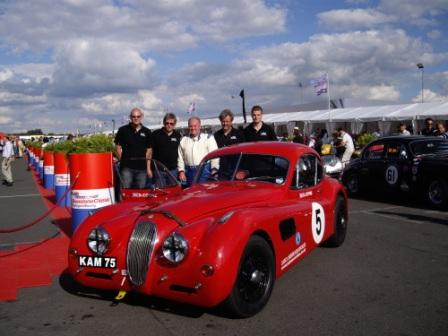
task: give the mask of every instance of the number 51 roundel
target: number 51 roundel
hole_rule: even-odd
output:
[[[312,220],[311,227],[313,238],[316,244],[318,244],[321,242],[324,235],[325,227],[325,215],[324,210],[321,204],[314,202],[312,204]]]

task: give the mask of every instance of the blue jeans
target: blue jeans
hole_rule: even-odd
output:
[[[124,167],[120,169],[121,182],[122,188],[129,189],[133,188],[137,189],[141,189],[145,188],[146,181],[147,175],[146,170],[135,169]]]
[[[199,166],[186,166],[185,172],[187,179],[186,183],[189,187],[192,183],[194,178],[198,171]],[[210,164],[206,164],[203,168],[203,169],[200,176],[199,177],[197,182],[202,183],[207,181],[209,177],[211,172],[211,168]]]

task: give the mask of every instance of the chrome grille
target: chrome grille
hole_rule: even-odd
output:
[[[152,253],[157,234],[155,224],[151,222],[140,222],[135,225],[128,244],[127,253],[127,263],[129,278],[132,283],[136,285],[141,285],[145,282],[148,271],[150,258]]]

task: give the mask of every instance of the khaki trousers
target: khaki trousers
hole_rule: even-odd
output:
[[[2,169],[2,173],[6,181],[12,183],[13,181],[11,166],[12,161],[14,160],[13,157],[8,157],[10,158],[3,158],[2,164],[1,165]]]

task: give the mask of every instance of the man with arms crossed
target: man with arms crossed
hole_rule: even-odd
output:
[[[146,184],[147,177],[152,177],[152,173],[150,163],[152,153],[151,148],[151,131],[142,125],[143,113],[139,108],[133,108],[130,113],[130,123],[119,128],[115,138],[117,156],[120,163],[120,175],[123,188],[134,188],[143,189]]]

